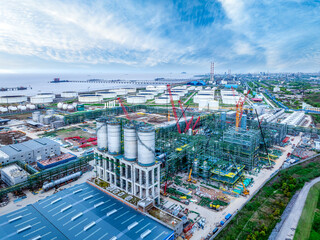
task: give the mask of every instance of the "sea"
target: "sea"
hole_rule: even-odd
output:
[[[60,80],[81,81],[85,81],[91,79],[118,80],[150,80],[151,83],[155,78],[176,79],[194,79],[195,74],[179,73],[132,73],[128,74],[122,73],[86,74],[17,74],[12,73],[8,74],[0,74],[0,89],[3,88],[28,87],[26,90],[0,91],[0,96],[13,95],[20,95],[33,96],[39,93],[50,93],[59,94],[64,91],[88,92],[90,91],[103,90],[128,87],[137,87],[137,85],[111,84],[106,83],[72,82],[50,83],[55,78],[60,78]]]

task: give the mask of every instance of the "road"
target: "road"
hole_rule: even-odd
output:
[[[301,191],[289,215],[282,226],[276,238],[278,240],[288,239],[293,239],[295,232],[296,229],[305,204],[306,199],[308,195],[310,188],[315,184],[319,182],[320,182],[320,177],[319,177],[306,184],[305,185]]]
[[[250,192],[250,196],[249,198],[241,197],[238,198],[233,201],[222,213],[222,215],[219,211],[216,215],[212,214],[212,215],[216,216],[214,220],[218,222],[225,219],[224,218],[224,217],[226,213],[230,213],[234,215],[234,216],[240,211],[242,207],[246,205],[257,192],[263,187],[265,183],[269,181],[271,176],[277,171],[281,168],[284,162],[287,158],[287,153],[292,153],[293,149],[292,147],[295,143],[296,147],[301,140],[302,133],[297,136],[293,137],[290,137],[295,139],[291,142],[293,143],[284,147],[277,147],[283,151],[281,156],[279,157],[274,166],[272,170],[262,169],[258,175],[259,176],[255,176],[249,175],[246,177],[252,177],[254,181],[253,186],[249,187],[248,189]],[[219,230],[220,232],[229,222],[229,221]],[[214,237],[218,235],[217,233]],[[205,236],[204,234],[201,236]],[[212,230],[214,229],[209,229]]]

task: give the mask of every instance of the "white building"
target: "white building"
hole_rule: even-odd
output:
[[[39,138],[41,139],[36,139],[21,143],[9,145],[0,148],[0,164],[8,163],[10,162],[19,160],[27,163],[31,163],[36,161],[43,160],[56,155],[60,155],[61,153],[60,149],[60,145],[56,142],[47,138]]]
[[[11,164],[13,165],[10,165],[1,169],[1,178],[8,186],[12,186],[19,183],[26,181],[28,177],[29,173],[28,173],[16,164]]]
[[[273,92],[280,92],[280,87],[279,86],[275,86],[273,90]]]

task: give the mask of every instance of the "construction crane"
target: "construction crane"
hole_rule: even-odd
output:
[[[190,126],[191,123],[192,125],[193,119],[193,115],[192,117],[187,124],[184,132],[185,133],[189,130]]]
[[[173,99],[171,89],[171,87],[168,83],[167,87],[170,98],[171,103],[173,112],[177,126],[178,132],[181,133],[181,131],[177,115],[176,110]]]
[[[183,108],[181,101],[179,100],[178,102],[180,106],[180,108],[182,112],[185,122],[186,126],[187,124],[187,119],[185,114],[185,110]]]
[[[249,95],[250,89],[245,96],[244,99],[241,98],[241,96],[236,104],[236,131],[238,131],[240,122],[241,122],[242,115],[243,113],[243,106],[246,100],[248,93]]]
[[[191,177],[192,171],[192,166],[190,169],[189,176],[187,180],[187,182],[197,183],[197,181],[192,179]]]

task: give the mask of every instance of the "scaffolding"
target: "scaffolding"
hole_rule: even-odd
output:
[[[226,153],[230,153],[234,158],[236,162],[245,165],[245,170],[250,170],[256,166],[258,162],[258,152],[260,145],[260,131],[251,129],[252,130],[238,130],[237,132],[235,128],[231,128],[223,134],[223,151]]]

